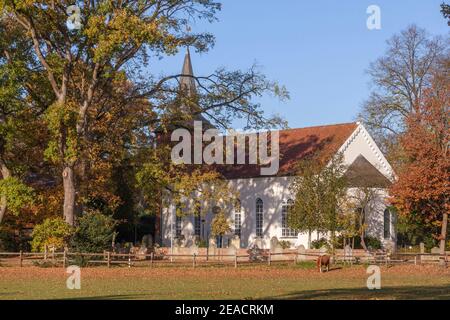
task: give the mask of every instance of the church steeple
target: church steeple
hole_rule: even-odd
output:
[[[180,84],[181,90],[187,93],[190,98],[196,94],[196,88],[193,70],[192,63],[190,55],[189,46],[187,49],[181,74]]]
[[[193,120],[200,121],[202,122],[205,128],[214,128],[211,124],[202,114],[198,112],[200,108],[196,103],[198,97],[197,96],[196,82],[194,76],[193,68],[190,53],[189,47],[187,47],[187,51],[185,56],[180,79],[180,88],[183,93],[192,100],[189,106],[184,105],[180,106],[185,113],[195,114]],[[185,127],[190,127],[191,125],[184,124]]]

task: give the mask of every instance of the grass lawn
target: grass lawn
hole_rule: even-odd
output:
[[[66,281],[68,276],[63,268],[14,267],[0,268],[0,299],[450,299],[450,270],[432,266],[397,266],[389,268],[381,267],[381,290],[371,291],[366,288],[367,275],[365,267],[357,266],[335,269],[321,275],[310,265],[291,266],[243,266],[236,269],[228,267],[200,267],[195,269],[186,267],[124,268],[119,267],[108,269],[103,267],[82,269],[81,278],[81,290],[67,290]]]

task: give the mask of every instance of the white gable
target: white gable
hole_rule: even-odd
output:
[[[363,125],[359,123],[357,128],[338,151],[344,154],[344,161],[346,165],[351,165],[355,161],[357,157],[361,155],[365,158],[378,170],[387,178],[392,181],[394,180],[395,174],[392,168],[378,147],[373,139]]]

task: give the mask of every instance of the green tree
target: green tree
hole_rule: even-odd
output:
[[[115,234],[115,229],[117,222],[112,218],[101,213],[92,211],[84,214],[79,218],[78,223],[71,242],[71,246],[75,251],[80,252],[100,253],[109,248],[110,248]]]
[[[288,217],[288,223],[290,227],[295,229],[309,232],[313,230],[331,232],[331,237],[330,241],[333,249],[336,244],[336,232],[342,230],[341,220],[339,216],[342,210],[341,205],[346,196],[347,190],[347,184],[344,176],[345,168],[342,155],[338,154],[330,159],[328,163],[313,159],[304,160],[299,163],[298,172],[291,187],[292,194],[295,194],[294,206]]]
[[[48,94],[48,88],[39,84],[42,80],[43,74],[30,52],[31,43],[16,24],[9,19],[3,17],[0,21],[0,65],[0,171],[1,175],[0,186],[0,224],[8,210],[16,216],[22,208],[31,205],[34,197],[31,189],[23,182],[28,170],[32,168],[35,173],[39,172],[39,165],[42,161],[42,150],[41,141],[45,139],[45,132],[43,124],[39,116],[45,109],[47,104],[52,98]]]
[[[308,233],[308,247],[311,248],[311,233],[315,230],[320,230],[323,226],[321,221],[320,210],[321,194],[319,193],[320,185],[320,178],[319,174],[321,169],[318,163],[312,160],[305,160],[301,162],[300,161],[298,170],[299,176],[295,178],[291,187],[291,191],[296,195],[294,203],[289,212],[288,219],[288,225],[302,233]]]
[[[220,212],[216,214],[211,223],[211,235],[220,238],[220,243],[223,241],[221,240],[223,236],[231,231],[230,223],[227,219],[225,215],[221,210]]]

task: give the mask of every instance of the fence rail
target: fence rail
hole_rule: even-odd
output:
[[[0,266],[4,266],[4,262],[22,267],[26,264],[30,265],[39,265],[43,263],[48,263],[54,266],[60,266],[65,267],[77,261],[80,257],[86,265],[104,265],[109,268],[113,265],[125,265],[129,267],[142,265],[143,266],[153,267],[157,265],[192,265],[193,268],[203,265],[212,265],[216,264],[225,265],[232,265],[236,268],[240,265],[246,265],[254,263],[265,263],[270,266],[275,263],[292,263],[296,264],[302,261],[315,261],[321,254],[317,252],[312,253],[304,252],[290,251],[274,253],[269,251],[261,253],[260,255],[246,254],[221,254],[217,255],[205,254],[173,254],[157,253],[141,254],[105,252],[101,253],[80,253],[64,251],[62,252],[55,252],[33,253],[19,251],[21,252],[0,252]],[[382,253],[375,253],[355,256],[342,254],[336,254],[332,256],[333,263],[338,264],[354,264],[369,263],[389,266],[399,264],[435,264],[443,261],[447,266],[449,259],[448,254],[443,255],[430,253],[397,253],[390,255]]]

